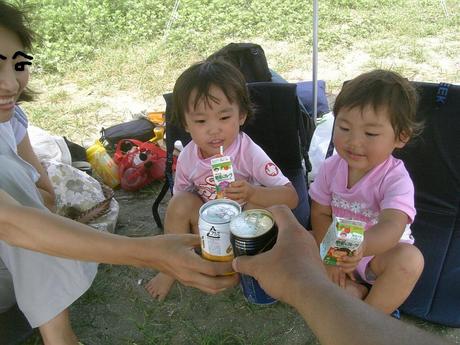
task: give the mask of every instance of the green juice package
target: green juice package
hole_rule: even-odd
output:
[[[229,156],[225,156],[221,156],[211,160],[211,167],[216,188],[217,199],[224,198],[224,189],[232,182],[236,180],[234,174],[231,160]]]
[[[333,217],[333,220],[326,233],[323,240],[320,245],[320,256],[324,263],[331,265],[337,265],[337,258],[346,255],[350,256],[353,255],[354,251],[359,248],[364,238],[365,222],[338,217]]]

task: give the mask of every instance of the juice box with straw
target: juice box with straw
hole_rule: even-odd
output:
[[[231,182],[235,181],[235,179],[231,160],[229,156],[223,156],[223,146],[220,147],[220,156],[211,160],[211,167],[216,188],[217,198],[224,198],[224,190]]]
[[[320,256],[325,263],[331,265],[336,265],[338,257],[347,255],[351,256],[357,248],[358,249],[364,239],[365,223],[360,221],[337,217],[333,217],[333,220],[326,233],[323,240],[320,245]]]

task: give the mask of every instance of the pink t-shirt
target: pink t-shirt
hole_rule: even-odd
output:
[[[380,211],[384,209],[396,209],[406,213],[409,219],[408,224],[413,222],[416,212],[414,205],[414,187],[411,179],[402,161],[392,156],[369,172],[351,188],[347,188],[348,174],[348,163],[338,155],[333,155],[323,163],[315,180],[310,187],[309,193],[312,199],[322,205],[330,205],[334,216],[364,221],[367,229],[377,223]],[[413,242],[410,227],[408,225],[400,239],[406,242]]]
[[[271,186],[282,186],[291,182],[288,179],[261,148],[251,140],[247,134],[241,132],[233,143],[224,151],[224,155],[230,156],[235,176],[235,180],[245,180],[252,185]],[[211,161],[212,157],[204,159],[201,154],[199,149],[195,143],[192,141],[184,147],[178,158],[174,184],[173,192],[183,191],[196,192],[205,202],[216,198],[215,185],[211,169]]]

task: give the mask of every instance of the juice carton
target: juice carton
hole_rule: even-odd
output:
[[[320,256],[325,263],[331,265],[336,265],[338,257],[346,255],[351,256],[356,249],[360,246],[364,238],[365,224],[364,222],[337,217],[333,217],[333,220],[323,240],[320,245]]]
[[[228,156],[223,156],[222,153],[223,150],[221,148],[221,156],[211,160],[211,167],[216,187],[217,197],[218,199],[224,197],[224,190],[231,182],[235,181],[235,178],[230,157]]]

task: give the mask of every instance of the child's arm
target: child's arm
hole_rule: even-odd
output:
[[[324,237],[332,221],[332,210],[330,206],[322,205],[312,199],[311,216],[312,232],[315,239],[318,245],[318,247]]]
[[[363,256],[376,255],[384,253],[395,246],[400,239],[408,222],[408,216],[402,211],[394,209],[385,209],[380,212],[377,224],[373,226],[366,231],[365,232],[363,244]]]
[[[225,189],[225,196],[240,203],[245,202],[262,207],[269,207],[275,205],[279,205],[283,204],[288,206],[289,208],[294,209],[298,203],[298,196],[294,187],[289,183],[283,186],[274,186],[270,187],[258,186],[254,186],[244,180],[239,180],[231,183],[230,186]]]
[[[312,232],[318,246],[318,248],[323,239],[332,221],[332,210],[330,206],[322,205],[312,199],[311,214]],[[345,288],[346,281],[346,277],[345,273],[340,270],[338,266],[333,266],[324,264],[328,277],[336,284],[341,287]]]
[[[363,256],[377,255],[385,252],[394,247],[400,239],[404,231],[407,221],[407,216],[404,212],[394,209],[385,209],[380,214],[378,223],[364,232],[364,239],[358,250],[356,250],[352,256],[345,256],[338,259],[338,265],[344,273],[349,273],[353,272]]]

